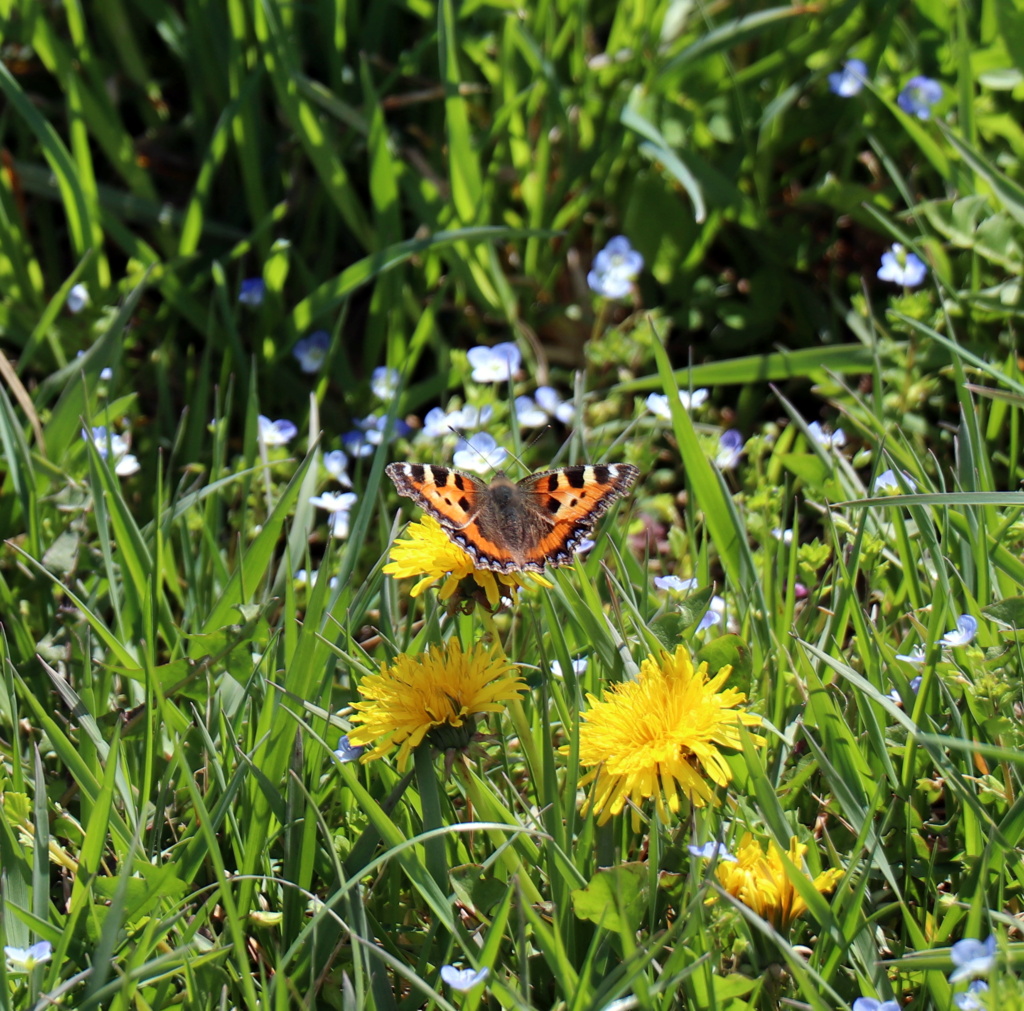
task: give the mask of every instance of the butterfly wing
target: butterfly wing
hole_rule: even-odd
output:
[[[532,475],[517,484],[531,502],[531,510],[544,516],[546,523],[538,532],[538,537],[525,553],[523,567],[542,568],[545,562],[556,565],[570,563],[577,547],[593,530],[594,524],[616,500],[626,495],[635,483],[639,474],[638,467],[626,464],[579,465],[555,469]]]
[[[390,463],[385,470],[400,494],[411,499],[449,531],[463,531],[473,520],[479,510],[482,493],[486,490],[486,486],[468,475],[446,467],[403,463]]]

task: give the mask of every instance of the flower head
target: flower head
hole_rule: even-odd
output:
[[[478,432],[467,439],[460,439],[452,460],[456,468],[481,473],[488,473],[501,467],[508,455],[507,451],[497,444],[493,436],[485,432]]]
[[[668,396],[664,394],[652,393],[647,398],[645,403],[648,410],[657,416],[665,420],[671,420],[671,410]],[[705,403],[709,396],[709,391],[705,388],[699,388],[693,391],[679,390],[679,398],[684,410],[688,411],[699,407]]]
[[[882,1002],[872,997],[861,996],[856,999],[852,1006],[852,1011],[900,1011],[900,1006],[896,1000],[889,1000]]]
[[[737,862],[737,857],[727,850],[723,842],[714,841],[710,841],[700,846],[692,844],[687,847],[690,854],[696,857],[708,860],[718,860],[730,862]]]
[[[681,645],[673,655],[666,652],[643,660],[637,680],[613,684],[603,700],[588,694],[589,708],[582,716],[579,744],[580,764],[592,767],[580,784],[595,783],[583,809],[597,811],[599,824],[621,812],[628,800],[636,805],[652,797],[663,819],[680,811],[680,793],[698,808],[715,799],[707,780],[724,787],[731,781],[731,772],[719,748],[741,748],[740,725],[759,726],[762,717],[737,710],[747,697],[735,689],[720,690],[733,668],[726,666],[709,678],[706,661],[695,670],[689,652]]]
[[[867,78],[868,69],[864,61],[857,59],[850,59],[845,62],[841,71],[833,72],[828,75],[829,87],[834,94],[845,98],[857,95],[863,88]]]
[[[22,948],[8,945],[4,947],[4,952],[9,965],[7,970],[13,973],[29,973],[38,965],[45,963],[52,958],[53,950],[51,942],[44,940],[36,943],[27,948]]]
[[[983,980],[975,980],[970,983],[966,992],[958,994],[953,997],[953,1004],[961,1011],[981,1011],[987,1006],[978,999],[978,995],[989,990],[989,984]]]
[[[290,421],[283,419],[272,421],[266,416],[258,415],[258,437],[266,447],[279,447],[284,446],[298,434],[298,428]]]
[[[915,491],[917,486],[915,481],[904,472],[898,478],[894,469],[890,468],[876,476],[872,487],[874,492],[887,492],[902,493],[904,484],[910,492]]]
[[[347,734],[340,737],[338,746],[332,754],[342,763],[348,763],[354,761],[359,760],[365,751],[365,747],[352,745]]]
[[[894,243],[889,251],[882,254],[881,265],[877,272],[877,277],[881,280],[901,285],[907,288],[917,287],[922,284],[927,274],[927,266],[913,253],[906,253],[901,243]]]
[[[949,977],[951,984],[976,977],[988,975],[995,963],[996,939],[994,935],[990,935],[984,942],[975,939],[967,938],[953,944],[950,952],[953,963],[956,967]]]
[[[308,336],[297,341],[292,350],[293,357],[298,361],[302,373],[313,374],[319,372],[326,360],[331,344],[330,334],[324,330],[318,330]]]
[[[371,381],[371,390],[375,396],[384,401],[388,401],[394,398],[398,391],[401,380],[401,375],[397,369],[381,366],[373,370]]]
[[[683,579],[674,575],[654,577],[653,582],[657,588],[677,593],[688,592],[698,587],[698,580],[694,578]]]
[[[736,863],[721,863],[717,870],[717,877],[724,890],[740,900],[763,919],[771,923],[777,930],[784,931],[792,921],[807,911],[807,905],[793,884],[789,872],[783,862],[781,848],[773,841],[769,841],[768,852],[764,852],[750,833],[746,833],[739,846]],[[823,872],[813,879],[813,884],[818,893],[830,892],[842,876],[842,871],[836,868]],[[808,849],[793,836],[787,854],[791,862],[799,868]]]
[[[828,450],[839,449],[846,445],[846,439],[845,434],[841,428],[830,431],[826,430],[818,421],[808,424],[808,431],[812,439],[819,445]]]
[[[252,308],[260,306],[264,301],[266,286],[262,277],[246,278],[241,281],[238,297],[238,302]]]
[[[323,464],[326,471],[339,483],[346,487],[351,487],[351,481],[347,473],[348,459],[347,454],[342,450],[334,450],[325,454],[323,458]]]
[[[476,568],[470,555],[451,540],[438,521],[427,514],[419,521],[410,523],[406,531],[407,539],[398,539],[392,545],[389,562],[382,571],[398,578],[421,577],[411,591],[412,598],[418,596],[429,586],[441,579],[445,580],[439,593],[439,600],[450,600],[459,589],[462,580],[471,578],[483,592],[489,607],[497,608],[502,596],[515,598],[517,591],[527,584],[524,578],[528,576],[534,582],[549,588],[552,584],[537,573],[504,573]]]
[[[632,248],[628,239],[622,235],[612,238],[595,256],[592,267],[587,276],[587,283],[594,292],[606,298],[613,299],[623,298],[629,294],[644,265],[644,258],[640,253]]]
[[[975,637],[979,623],[972,615],[962,614],[956,619],[956,629],[946,632],[937,643],[946,648],[952,648],[968,645]]]
[[[918,75],[909,80],[897,97],[897,105],[907,114],[926,120],[931,117],[931,107],[936,104],[942,99],[943,91],[941,83],[922,75]]]
[[[70,289],[66,298],[66,306],[69,312],[73,314],[78,314],[91,303],[91,299],[87,287],[81,283],[77,283]]]
[[[326,492],[321,495],[312,497],[309,500],[312,505],[325,510],[329,513],[328,523],[333,537],[337,539],[344,539],[348,537],[350,526],[350,512],[358,497],[355,493],[350,492],[344,493]]]
[[[578,677],[584,674],[588,666],[588,657],[580,657],[571,660],[571,667],[574,674]],[[563,674],[561,666],[557,660],[552,660],[550,666],[551,673],[554,678],[562,678]]]
[[[370,457],[383,442],[388,420],[387,415],[371,414],[364,418],[354,420],[357,428],[343,435],[342,442],[350,454],[357,457]],[[391,439],[408,435],[411,430],[408,424],[402,419],[395,419],[391,432]]]
[[[443,965],[440,971],[441,978],[450,988],[462,992],[466,992],[485,980],[490,970],[486,966],[476,971],[470,969],[458,969],[451,965]]]
[[[93,443],[100,456],[105,460],[110,456],[114,459],[114,473],[120,477],[128,477],[133,475],[141,469],[138,459],[128,452],[130,445],[130,434],[108,433],[106,426],[96,426],[91,429],[91,433],[85,429],[81,430],[82,439]]]
[[[538,427],[548,424],[550,419],[554,418],[563,424],[569,424],[573,419],[575,411],[572,404],[561,400],[556,390],[549,386],[543,386],[538,388],[533,397],[525,396],[516,397],[515,410],[518,423],[523,427]]]
[[[731,428],[720,435],[718,451],[715,458],[715,462],[722,471],[735,468],[738,463],[743,451],[745,441],[739,431]]]
[[[401,653],[391,666],[381,665],[380,673],[363,678],[359,686],[361,701],[354,703],[353,724],[360,724],[348,733],[349,745],[369,748],[361,760],[365,762],[382,756],[399,745],[398,768],[404,770],[411,752],[426,739],[441,750],[464,749],[472,740],[478,715],[490,712],[501,712],[505,703],[528,689],[517,670],[496,647],[476,646],[464,652],[458,640],[452,639],[442,647],[433,646],[425,653],[413,656]]]
[[[491,347],[479,346],[467,350],[467,358],[473,369],[471,376],[474,382],[485,383],[507,382],[512,379],[521,365],[521,354],[516,344],[512,342],[502,342]]]

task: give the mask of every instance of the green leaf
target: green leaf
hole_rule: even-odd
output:
[[[644,863],[626,863],[611,868],[599,870],[585,887],[572,892],[573,909],[579,918],[588,920],[611,932],[636,931],[644,921],[648,905],[648,880],[649,870]]]

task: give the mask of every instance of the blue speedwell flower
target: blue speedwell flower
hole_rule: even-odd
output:
[[[549,386],[542,386],[537,389],[533,397],[527,396],[516,397],[515,410],[518,423],[523,427],[539,427],[547,424],[552,417],[563,424],[569,424],[574,418],[574,408],[572,404],[561,400],[556,390]]]
[[[266,289],[265,283],[262,278],[257,277],[244,279],[241,283],[238,298],[238,303],[254,308],[260,306],[264,300]]]
[[[319,371],[323,366],[330,348],[331,340],[329,333],[324,330],[318,330],[297,342],[292,349],[292,353],[304,373],[313,374]]]
[[[968,645],[975,637],[979,623],[972,615],[962,614],[956,619],[956,628],[944,634],[938,642],[941,646],[949,648]]]
[[[897,104],[907,114],[926,120],[931,117],[931,108],[942,99],[943,91],[940,83],[923,75],[919,75],[910,79],[897,97]]]
[[[495,439],[487,432],[478,432],[468,439],[460,439],[453,459],[454,466],[459,469],[468,470],[483,474],[499,469],[508,455],[507,450],[497,444]]]
[[[571,665],[573,673],[577,676],[582,676],[586,671],[588,664],[588,657],[580,657],[572,660]],[[561,666],[557,659],[550,662],[550,668],[552,676],[556,678],[562,678],[563,674]]]
[[[344,539],[348,537],[350,526],[350,511],[356,502],[358,497],[355,493],[349,492],[344,493],[326,492],[321,495],[312,497],[309,500],[312,505],[325,510],[329,513],[328,523],[332,536],[337,539]]]
[[[350,744],[347,734],[340,736],[339,743],[333,754],[341,763],[346,763],[358,760],[365,751],[365,747],[361,746],[354,746]]]
[[[442,980],[450,987],[461,992],[467,992],[480,983],[487,977],[489,970],[487,966],[475,971],[471,969],[458,969],[451,965],[446,965],[441,968],[440,973]]]
[[[908,288],[916,287],[922,284],[927,274],[927,267],[913,252],[907,253],[900,243],[894,243],[889,251],[882,254],[881,265],[877,272],[877,277],[881,280],[899,284]]]
[[[263,415],[258,415],[258,436],[266,447],[277,447],[285,445],[298,434],[298,429],[293,423],[285,419],[281,419],[274,421]]]
[[[375,396],[384,401],[391,400],[396,394],[400,385],[401,375],[396,369],[381,366],[373,370],[371,381],[371,390]]]
[[[8,971],[15,973],[29,973],[35,966],[45,963],[52,958],[53,950],[51,942],[43,940],[36,943],[27,948],[22,948],[14,946],[5,946],[4,951],[8,964]]]
[[[652,393],[646,398],[646,407],[655,415],[666,420],[671,420],[671,410],[668,396],[664,394]],[[679,399],[685,411],[689,411],[702,405],[708,399],[709,393],[706,388],[699,388],[693,391],[679,390]]]
[[[953,997],[953,1004],[961,1011],[982,1011],[986,1006],[978,1000],[978,995],[989,990],[989,984],[983,980],[975,980],[970,983],[966,992],[958,994]]]
[[[988,975],[995,963],[996,938],[991,934],[984,942],[975,939],[967,938],[953,944],[950,952],[953,963],[956,967],[949,977],[949,982],[952,984],[977,977]]]
[[[613,238],[595,256],[592,267],[587,276],[588,285],[595,293],[610,299],[623,298],[629,294],[644,265],[643,255],[632,248],[628,239],[621,235]]]
[[[694,578],[683,579],[674,575],[654,577],[654,583],[657,588],[673,592],[688,592],[694,589],[698,586],[698,580]]]
[[[717,841],[710,841],[700,846],[691,843],[688,847],[690,854],[696,857],[709,860],[717,859],[726,862],[738,862],[738,858],[726,849],[725,844]]]
[[[347,453],[339,449],[326,453],[323,458],[324,468],[333,478],[345,487],[351,487],[351,481],[347,473],[348,461]]]
[[[467,358],[473,369],[471,377],[474,382],[485,383],[506,382],[513,378],[521,363],[521,353],[514,342],[503,342],[492,347],[478,346],[468,350]]]
[[[77,283],[69,290],[66,300],[66,306],[71,313],[76,314],[80,312],[89,305],[91,300],[88,290],[85,285],[81,283]]]
[[[715,461],[721,470],[728,470],[736,467],[742,454],[745,442],[739,430],[731,429],[722,433],[719,440],[719,446]]]
[[[830,90],[837,95],[845,98],[857,95],[863,88],[867,78],[868,68],[862,60],[856,59],[850,59],[845,62],[841,71],[830,73],[828,77]]]
[[[808,424],[808,431],[814,441],[819,445],[828,450],[839,449],[846,445],[846,439],[845,434],[841,428],[830,431],[826,430],[818,421]]]
[[[901,493],[903,488],[893,469],[890,468],[875,477],[873,485],[873,492],[892,492]],[[917,486],[914,480],[904,472],[901,477],[907,488],[911,492],[915,491]]]
[[[900,1011],[900,1006],[896,1000],[889,1000],[882,1002],[872,997],[861,996],[856,999],[852,1005],[853,1011]]]

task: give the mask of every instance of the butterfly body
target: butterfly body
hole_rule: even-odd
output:
[[[447,467],[392,462],[386,469],[400,494],[410,498],[441,523],[451,540],[470,554],[476,567],[500,572],[543,571],[545,564],[562,565],[571,563],[574,551],[611,504],[630,490],[638,475],[637,467],[625,464],[579,465],[539,472],[515,483],[500,472],[490,484]]]

